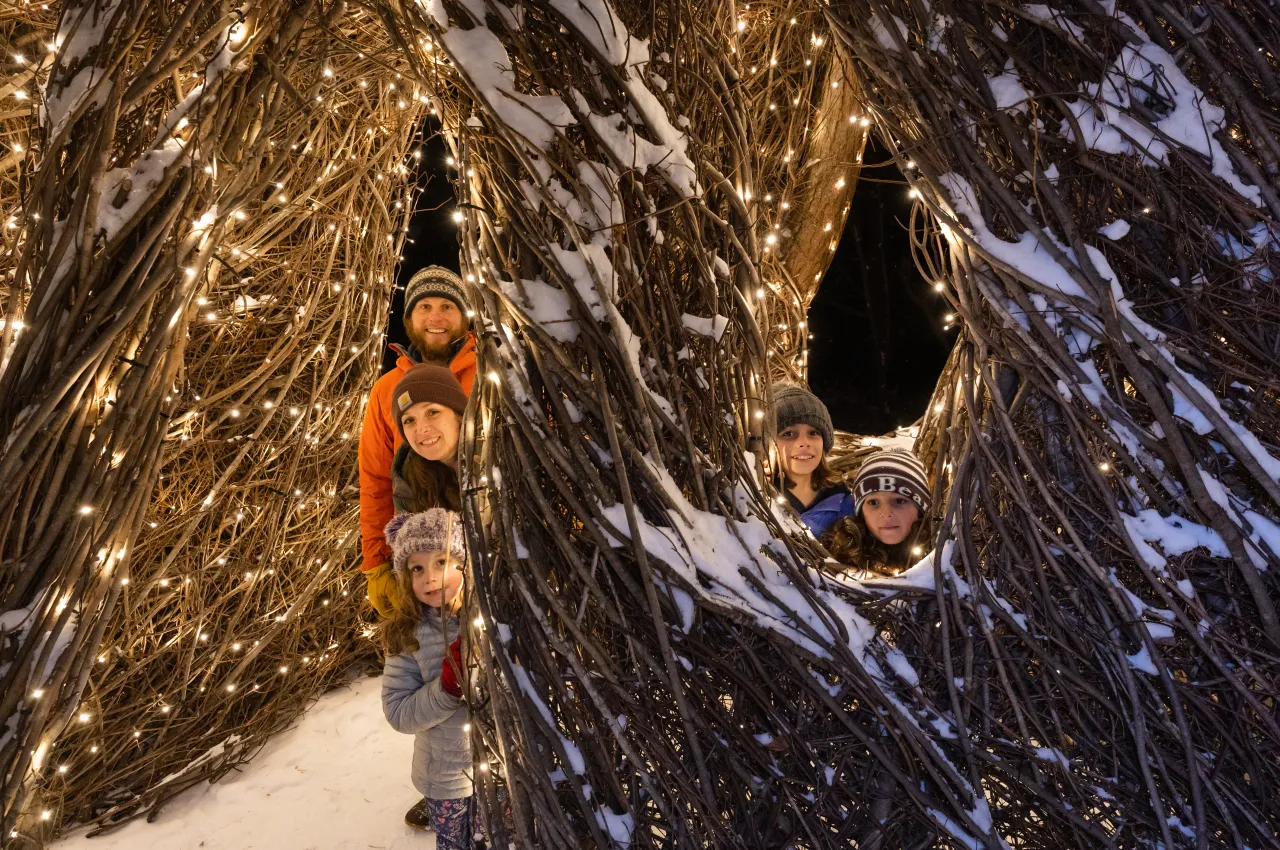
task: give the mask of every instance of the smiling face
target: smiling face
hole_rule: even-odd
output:
[[[808,482],[821,461],[823,456],[823,441],[821,433],[811,425],[801,423],[787,427],[778,434],[777,443],[780,464],[783,471],[790,480],[798,484]]]
[[[422,603],[437,609],[449,604],[455,600],[463,580],[463,574],[457,561],[441,550],[415,553],[408,558],[406,566],[410,575],[414,596]]]
[[[906,540],[919,516],[919,510],[912,500],[893,492],[877,492],[867,496],[863,504],[862,514],[868,528],[879,541],[887,545],[895,545]]]
[[[452,463],[456,457],[461,418],[452,409],[433,402],[416,402],[403,413],[401,421],[406,441],[414,452],[428,460]]]
[[[448,361],[453,353],[453,344],[465,334],[465,318],[458,305],[448,298],[427,295],[417,301],[405,322],[406,333],[414,347],[427,362]]]

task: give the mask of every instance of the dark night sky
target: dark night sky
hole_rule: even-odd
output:
[[[851,213],[831,267],[810,310],[810,386],[829,407],[836,427],[856,433],[879,434],[910,423],[922,414],[948,353],[954,332],[942,331],[945,303],[920,276],[911,259],[905,226],[910,208],[903,176],[892,164],[864,168],[853,198]],[[420,267],[434,263],[457,270],[456,228],[451,219],[452,191],[447,179],[446,149],[439,135],[427,139],[419,167],[423,191],[413,216],[397,281],[401,288]],[[388,329],[389,341],[406,343],[400,319],[404,292],[397,288]],[[889,161],[886,152],[871,143],[863,160],[873,165]],[[384,368],[390,368],[395,356],[384,357]]]
[[[810,308],[810,387],[827,405],[837,428],[861,434],[881,434],[914,421],[923,413],[954,340],[954,331],[943,331],[943,317],[948,311],[944,299],[923,280],[911,258],[907,224],[911,207],[903,175],[873,138],[864,153],[864,167],[854,193],[851,212],[832,264]]]

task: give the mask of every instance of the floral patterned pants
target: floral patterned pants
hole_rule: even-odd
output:
[[[426,799],[432,829],[435,833],[437,850],[471,850],[472,797],[459,799],[445,800]]]

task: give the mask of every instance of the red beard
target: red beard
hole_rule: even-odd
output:
[[[460,329],[450,336],[447,342],[432,344],[427,341],[425,334],[419,334],[414,328],[406,326],[405,330],[414,349],[421,355],[423,362],[448,364],[452,359],[456,350],[456,344],[465,334],[465,329]]]

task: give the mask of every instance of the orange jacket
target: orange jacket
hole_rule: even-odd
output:
[[[385,541],[384,528],[394,515],[392,496],[391,466],[395,452],[402,441],[392,413],[392,397],[395,386],[415,362],[401,353],[394,368],[376,381],[370,394],[362,427],[358,451],[360,486],[360,520],[362,539],[363,571],[367,571],[391,560],[391,550]],[[466,393],[470,395],[477,369],[474,335],[468,334],[463,345],[450,364],[450,369]]]

